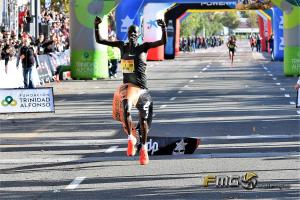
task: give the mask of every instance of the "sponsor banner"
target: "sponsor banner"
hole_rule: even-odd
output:
[[[281,10],[277,7],[274,7],[273,10],[273,24],[274,40],[274,50],[273,52],[274,60],[281,60],[282,62],[284,55],[284,48],[285,46],[283,32],[284,32],[283,21],[283,14]]]
[[[37,88],[33,89],[0,89],[0,113],[30,113],[49,112],[53,112],[55,111],[54,102],[53,92],[53,88]]]
[[[40,65],[37,69],[40,81],[46,83],[50,82],[52,77],[54,73],[54,70],[52,66],[49,62],[49,56],[47,55],[40,55],[38,56],[39,64]]]
[[[45,83],[47,83],[54,80],[51,78],[53,77],[58,69],[59,65],[60,66],[70,65],[70,52],[69,50],[65,50],[67,51],[55,53],[50,55],[44,54],[46,55],[39,55],[38,58],[40,66],[41,67],[37,68],[38,73],[40,81]]]
[[[103,78],[108,78],[107,55],[106,51],[100,51],[96,50],[90,51],[91,50],[85,51],[79,51],[73,50],[71,56],[71,74],[72,78],[83,79],[87,79],[94,78],[92,79]]]
[[[300,75],[300,47],[296,46],[294,47],[290,46],[286,46],[285,49],[284,54],[285,52],[284,63],[284,74],[288,76]]]

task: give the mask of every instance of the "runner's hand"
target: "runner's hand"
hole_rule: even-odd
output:
[[[98,16],[96,16],[94,23],[95,27],[97,27],[101,22],[102,24],[102,19]]]
[[[165,22],[161,19],[157,19],[159,20],[156,20],[158,25],[159,26],[163,28],[167,27],[166,26]]]

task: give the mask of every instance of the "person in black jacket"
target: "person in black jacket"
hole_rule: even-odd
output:
[[[25,88],[33,88],[35,87],[33,83],[32,76],[32,67],[33,67],[35,63],[37,68],[39,67],[37,57],[34,48],[31,46],[30,45],[31,42],[29,38],[27,37],[23,39],[23,44],[21,48],[20,47],[19,55],[17,59],[17,67],[18,69],[19,62],[21,59],[23,69],[24,87]]]
[[[58,42],[57,41],[56,35],[52,35],[52,38],[51,39],[44,42],[42,46],[44,49],[44,54],[49,54],[53,53],[57,51],[56,45],[54,45]]]

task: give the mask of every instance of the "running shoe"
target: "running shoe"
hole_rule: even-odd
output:
[[[135,137],[131,135],[129,136],[128,137],[128,145],[127,152],[127,156],[134,156],[136,152],[135,146],[137,141]]]
[[[140,148],[140,158],[139,160],[141,165],[147,165],[149,162],[149,158],[147,148],[145,146],[142,146],[141,150]]]

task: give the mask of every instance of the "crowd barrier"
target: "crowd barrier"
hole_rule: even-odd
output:
[[[66,69],[65,66],[70,66],[70,52],[68,49],[67,51],[44,55],[38,55],[39,68],[33,67],[32,76],[33,84],[36,86],[41,86],[54,80],[54,75],[59,74],[62,80],[62,72]],[[0,88],[23,88],[23,74],[22,65],[20,64],[18,69],[16,66],[16,58],[14,58],[9,61],[7,73],[6,74],[5,69],[4,60],[0,60]]]
[[[70,51],[68,50],[69,51],[59,52],[54,54],[46,55],[39,55],[38,58],[40,67],[37,70],[40,82],[42,83],[40,84],[47,83],[53,81],[53,77],[55,74],[59,74],[62,66],[69,66],[70,64]]]

